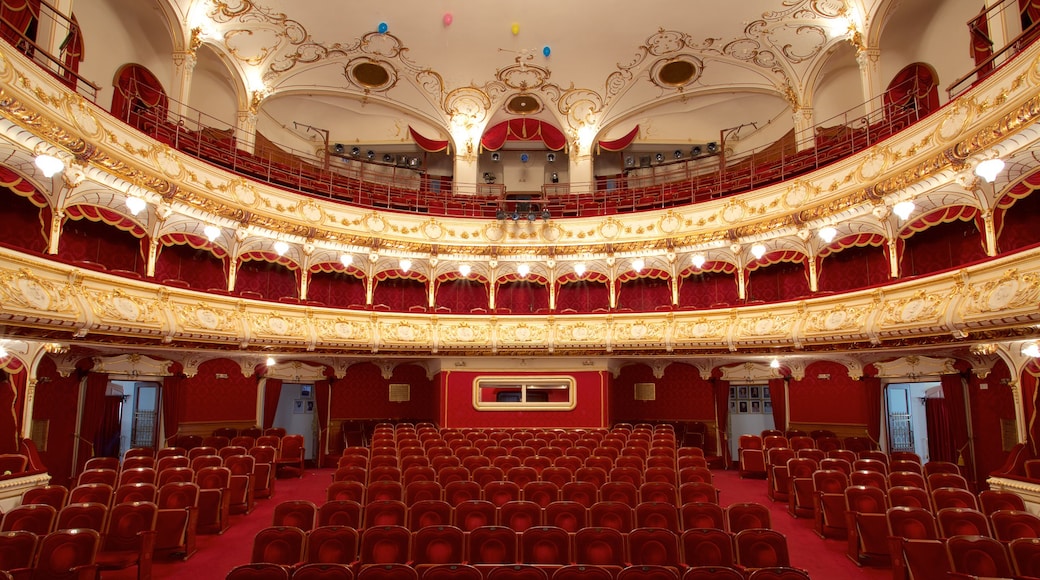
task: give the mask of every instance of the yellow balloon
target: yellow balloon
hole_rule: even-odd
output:
[[[520,30],[519,24],[514,23],[511,28],[512,33],[514,36],[519,34],[519,30]]]

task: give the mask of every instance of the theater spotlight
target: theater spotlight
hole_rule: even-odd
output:
[[[718,143],[716,142],[709,142],[707,145],[707,151],[710,153],[716,153],[718,149]]]
[[[352,147],[350,152],[351,156],[352,156],[356,157],[360,155],[360,151],[359,147],[355,146],[356,147]]]
[[[677,150],[674,151],[674,155],[675,159],[682,159],[683,155],[682,151],[677,149]]]
[[[655,160],[659,163],[663,162],[664,160],[664,155],[661,153],[656,153],[655,156]]]
[[[500,161],[500,154],[497,152],[495,152],[491,154],[491,161],[496,162]]]
[[[366,152],[366,156],[368,160],[373,160],[375,157],[375,153],[373,150],[369,150]]]
[[[545,221],[549,221],[551,217],[550,212],[547,208],[542,210],[541,215],[542,219]]]
[[[555,184],[559,183],[559,179],[558,174],[557,172],[553,172],[551,175],[551,182]]]
[[[547,160],[550,164],[551,163],[555,162],[556,158],[555,153],[551,152],[547,154]]]
[[[338,154],[340,154],[344,153],[345,149],[344,145],[340,143],[336,143],[334,146],[334,152]]]
[[[702,147],[700,145],[696,145],[692,147],[691,151],[691,155],[695,157],[701,155],[702,151]]]

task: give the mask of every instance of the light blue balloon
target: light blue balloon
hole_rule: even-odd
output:
[[[528,154],[527,153],[523,153],[520,158],[523,163],[524,163],[528,162],[529,158]]]
[[[388,30],[388,26],[386,22],[380,22],[378,26],[378,32],[382,34],[385,34]]]
[[[551,49],[547,44],[543,49],[543,54],[545,57],[549,57],[551,53]]]

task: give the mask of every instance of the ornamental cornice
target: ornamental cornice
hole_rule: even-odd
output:
[[[611,353],[699,354],[770,351],[774,349],[834,351],[849,348],[861,349],[913,341],[953,344],[989,339],[1002,333],[1022,337],[1039,334],[1040,312],[1034,307],[1040,295],[1040,249],[1034,249],[951,272],[889,285],[883,288],[803,300],[730,309],[691,311],[550,315],[439,314],[359,311],[267,302],[197,292],[91,271],[0,248],[0,321],[30,337],[38,332],[52,340],[77,336],[88,342],[162,346],[176,345],[217,350],[307,352],[346,354],[436,354],[464,356],[509,353],[576,355]]]
[[[0,45],[0,121],[0,134],[30,155],[38,147],[56,147],[85,166],[86,179],[124,191],[132,185],[143,189],[152,203],[165,199],[171,211],[227,227],[239,227],[301,243],[308,240],[321,247],[393,248],[403,253],[451,252],[480,255],[493,245],[499,255],[530,253],[533,247],[550,248],[559,257],[575,248],[583,253],[606,254],[626,245],[639,248],[702,247],[732,237],[760,239],[793,234],[806,221],[836,219],[872,219],[871,209],[889,197],[932,189],[952,181],[973,156],[984,154],[989,147],[1022,148],[1030,144],[1014,137],[1040,117],[1040,45],[1035,45],[963,97],[878,146],[793,181],[779,183],[739,196],[672,209],[593,218],[572,218],[525,224],[377,211],[301,196],[233,175],[148,138],[107,115],[9,47]]]

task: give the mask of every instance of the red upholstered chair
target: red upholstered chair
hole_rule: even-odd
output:
[[[573,471],[565,466],[553,466],[544,468],[541,473],[541,480],[551,482],[555,484],[562,490],[563,486],[574,481],[573,478]]]
[[[633,506],[639,503],[639,497],[638,488],[633,484],[627,481],[609,481],[600,487],[600,499],[604,501],[614,501],[624,503],[628,505]]]
[[[854,471],[849,475],[850,485],[859,486],[874,487],[886,492],[888,486],[888,480],[886,475],[880,472],[865,470]]]
[[[471,530],[467,537],[467,551],[469,563],[483,570],[495,565],[510,564],[517,563],[517,534],[512,529],[500,526],[483,526]]]
[[[681,559],[678,534],[672,530],[652,527],[640,527],[632,530],[628,535],[629,558],[628,563],[638,566],[665,566],[670,568],[674,571],[678,571]]]
[[[235,567],[226,575],[225,580],[289,580],[290,576],[288,569],[280,565],[269,563],[251,563],[240,565]]]
[[[919,462],[900,460],[891,460],[889,464],[889,472],[892,473],[902,471],[920,474],[923,476],[923,467]]]
[[[308,563],[296,568],[292,575],[292,580],[354,580],[354,575],[353,569],[349,566],[341,564],[325,563]]]
[[[264,436],[273,436],[281,438],[285,437],[287,433],[285,428],[277,427],[270,427],[263,430]]]
[[[981,507],[981,511],[987,515],[991,515],[995,512],[1001,510],[1011,510],[1026,511],[1022,497],[1012,492],[997,490],[985,490],[980,492],[978,496]]]
[[[223,466],[223,460],[219,455],[213,454],[207,455],[198,455],[191,459],[191,468],[196,472],[206,467],[217,466]]]
[[[914,507],[921,508],[932,511],[931,499],[927,492],[923,488],[904,486],[888,488],[888,505],[891,507]]]
[[[482,572],[473,566],[466,564],[437,564],[428,566],[423,568],[421,576],[422,580],[483,580]]]
[[[828,457],[819,461],[819,469],[824,470],[836,470],[841,472],[848,476],[853,471],[851,462],[841,458],[832,457]]]
[[[268,498],[273,494],[275,481],[274,461],[278,450],[274,447],[257,445],[249,449],[248,454],[254,457],[255,461],[254,474],[254,498]]]
[[[275,461],[276,474],[284,474],[288,476],[302,477],[304,470],[304,465],[306,454],[303,435],[284,435],[280,441],[278,455]]]
[[[933,508],[937,511],[948,507],[961,508],[978,509],[977,496],[966,489],[948,487],[933,489],[931,496]]]
[[[1040,577],[1040,539],[1034,538],[1021,538],[1011,541],[1008,545],[1011,559],[1014,569],[1016,575],[1024,577]]]
[[[846,474],[838,470],[821,469],[814,472],[813,479],[815,495],[814,514],[815,530],[818,535],[827,538],[845,538],[847,534],[847,525],[845,517],[845,502],[844,491],[848,484],[848,478]]]
[[[897,471],[888,474],[888,483],[889,487],[906,486],[918,487],[922,489],[927,489],[927,484],[924,476],[918,473],[907,471]]]
[[[705,466],[696,466],[694,467],[687,467],[679,470],[678,475],[680,485],[689,482],[700,482],[713,483],[713,476],[710,470]]]
[[[526,564],[536,565],[544,569],[555,571],[556,568],[571,564],[570,536],[567,531],[555,526],[533,526],[523,531],[520,536],[521,550],[521,561]]]
[[[696,502],[699,503],[718,503],[719,499],[719,490],[713,485],[709,483],[699,482],[689,482],[681,485],[679,491],[679,503],[683,504]]]
[[[746,529],[736,534],[735,539],[737,565],[747,570],[784,566],[790,566],[790,561],[786,538],[782,533],[767,529]]]
[[[633,519],[633,510],[631,506],[625,503],[610,501],[601,501],[593,504],[589,509],[589,525],[595,527],[602,527],[615,529],[626,534],[632,530],[634,526]]]
[[[324,502],[318,509],[318,526],[348,526],[356,529],[360,529],[363,523],[362,518],[362,507],[360,503],[350,500],[332,500]]]
[[[832,435],[826,435],[815,438],[817,448],[825,452],[841,449],[842,447],[842,443],[840,439]]]
[[[432,565],[459,564],[465,563],[464,551],[466,538],[464,533],[460,528],[448,525],[442,526],[429,526],[421,529],[414,533],[411,551],[413,565],[418,568],[422,575],[424,568]]]
[[[960,475],[961,473],[959,466],[955,463],[943,461],[929,461],[923,465],[924,473],[926,476],[939,473],[947,473]]]
[[[98,571],[125,569],[136,565],[138,580],[150,580],[155,546],[158,506],[151,502],[118,503],[110,511],[101,547],[96,556]]]
[[[639,499],[643,502],[653,501],[669,503],[674,505],[678,505],[678,495],[676,486],[674,484],[661,481],[652,481],[648,480],[639,487]]]
[[[904,545],[910,542],[938,540],[939,536],[936,522],[932,513],[923,507],[900,507],[890,507],[886,513],[889,539],[889,551],[892,563],[894,580],[905,580],[907,576],[907,567],[904,552]]]
[[[65,505],[70,491],[64,486],[58,485],[45,485],[32,488],[26,491],[22,494],[21,505],[36,504],[44,504],[49,505],[59,510]]]
[[[743,573],[736,569],[728,567],[702,566],[695,566],[688,569],[684,574],[682,580],[745,580]]]
[[[736,562],[733,534],[724,531],[720,529],[706,528],[702,529],[689,529],[684,531],[680,539],[684,563],[690,565],[721,567],[733,567]]]
[[[256,437],[252,436],[239,434],[239,435],[232,437],[229,442],[229,446],[242,447],[247,450],[254,446],[256,441]]]
[[[498,507],[498,525],[510,528],[517,532],[522,532],[530,527],[542,525],[542,507],[534,502],[519,500],[505,502]]]
[[[157,495],[157,489],[155,485],[150,483],[136,483],[132,484],[120,485],[115,491],[114,500],[114,504],[145,501],[151,502],[155,502]]]
[[[160,488],[168,483],[181,482],[194,482],[195,472],[189,467],[171,467],[158,472],[157,484]]]
[[[39,536],[43,536],[51,532],[58,512],[51,506],[44,504],[30,504],[16,507],[4,514],[0,530],[4,532],[13,531],[29,531]]]
[[[807,571],[801,569],[789,567],[772,567],[755,570],[748,576],[748,580],[811,580]]]
[[[682,505],[680,509],[680,517],[682,525],[682,529],[686,530],[702,528],[725,529],[725,513],[723,508],[716,503],[710,502],[690,502]]]
[[[591,482],[573,481],[566,484],[561,487],[561,499],[567,501],[573,501],[589,507],[598,501],[598,487]]]
[[[790,482],[787,464],[788,460],[795,458],[795,451],[788,447],[773,447],[766,450],[767,497],[771,500],[785,502],[789,500]]]
[[[553,573],[552,580],[614,580],[614,576],[605,568],[595,566],[577,565],[569,565],[556,569]]]
[[[955,488],[969,490],[969,487],[965,478],[957,474],[949,473],[934,473],[926,476],[929,491],[934,491],[941,488]]]
[[[363,513],[365,528],[380,526],[406,526],[408,509],[406,505],[401,501],[395,500],[378,500],[372,501],[365,505]]]
[[[219,450],[230,445],[230,437],[222,434],[215,434],[203,438],[202,444],[203,446],[212,447]]]
[[[951,566],[952,572],[980,577],[999,578],[1006,578],[1012,576],[1012,567],[1008,553],[1004,546],[999,541],[987,536],[965,536],[948,537],[946,546]]]
[[[111,457],[94,457],[87,460],[84,465],[84,470],[87,471],[95,469],[107,469],[118,472],[120,466],[120,462],[119,458]]]
[[[470,479],[478,483],[483,488],[487,483],[504,481],[504,470],[498,467],[490,466],[482,466],[474,469],[472,471]]]
[[[248,448],[240,446],[233,446],[229,445],[218,449],[217,455],[223,460],[236,455],[246,455],[248,451]]]
[[[418,501],[410,506],[407,513],[409,529],[415,532],[423,528],[431,526],[446,526],[451,525],[452,521],[453,509],[451,505],[443,500],[435,499]]]
[[[160,475],[164,470],[176,467],[190,467],[191,461],[184,455],[167,455],[157,459],[156,466],[156,470]],[[169,448],[161,450],[166,452]]]
[[[361,534],[360,563],[363,570],[371,565],[406,564],[410,561],[411,532],[403,526],[378,526],[365,528]]]
[[[326,490],[326,501],[334,501],[347,500],[356,502],[362,505],[365,501],[365,485],[359,481],[334,481]]]
[[[638,565],[631,565],[621,570],[617,576],[617,580],[679,580],[678,568],[666,566]]]
[[[787,469],[790,489],[789,498],[789,513],[795,517],[812,517],[814,513],[814,499],[815,493],[813,485],[812,475],[818,468],[817,462],[813,459],[801,457],[796,457],[789,460]]]
[[[520,500],[520,488],[516,483],[509,481],[490,481],[483,485],[483,496],[485,500],[489,501],[497,506],[501,506],[507,502]]]
[[[175,482],[164,485],[159,489],[157,505],[158,509],[156,528],[156,543],[155,548],[157,556],[179,555],[186,560],[196,551],[196,541],[198,510],[197,505],[199,494],[199,487],[191,482]]]
[[[89,502],[68,504],[58,512],[54,529],[71,529],[78,528],[93,529],[101,534],[105,533],[105,526],[109,511],[108,506],[98,503]]]
[[[487,580],[548,580],[548,574],[542,569],[535,566],[519,564],[515,564],[510,566],[500,566],[491,568],[486,576]]]
[[[431,480],[419,480],[406,484],[404,492],[404,500],[407,505],[412,506],[419,501],[441,500],[443,496],[443,488],[437,481]]]
[[[457,466],[455,467],[443,467],[438,470],[437,476],[437,480],[443,487],[447,487],[451,482],[466,481],[470,481],[470,471],[466,468],[462,466]]]
[[[625,566],[626,562],[624,535],[618,530],[610,528],[586,527],[575,533],[573,539],[575,563],[579,564],[605,567],[615,575]]]
[[[725,508],[727,528],[730,532],[735,534],[745,529],[771,528],[771,517],[769,509],[764,505],[752,502],[741,502],[732,504]]]
[[[38,536],[28,531],[17,531],[0,532],[0,570],[10,571],[11,576],[27,577],[31,574],[38,543]]]
[[[383,501],[403,501],[403,486],[399,481],[381,480],[369,483],[366,487],[366,502]]]
[[[95,577],[97,572],[96,557],[101,541],[100,535],[97,531],[88,529],[70,529],[55,531],[44,536],[40,539],[34,568],[31,574],[33,580],[43,580],[73,578],[87,579]]]
[[[921,459],[918,453],[902,451],[893,451],[888,454],[889,462],[900,461],[911,461],[921,465]]]
[[[482,491],[480,485],[475,482],[463,480],[464,481],[453,481],[444,486],[444,499],[455,508],[463,502],[482,499]]]
[[[380,482],[390,482],[402,484],[402,473],[399,467],[390,465],[372,465],[368,471],[368,484]],[[379,458],[373,458],[374,461]]]
[[[454,525],[468,532],[480,527],[491,526],[495,524],[497,516],[497,507],[489,501],[476,499],[477,500],[468,500],[458,504],[454,508]]]
[[[526,484],[537,480],[539,476],[538,472],[534,468],[530,467],[519,466],[511,468],[505,474],[507,480],[517,484],[519,487],[523,488]]]
[[[304,559],[304,548],[306,541],[306,535],[304,531],[294,526],[275,526],[262,529],[254,536],[251,559],[252,563],[270,563],[290,567],[302,563]]]
[[[578,532],[576,531],[587,526],[588,518],[588,510],[584,505],[573,501],[562,500],[552,502],[545,507],[544,518],[546,525],[559,527],[570,533]]]
[[[351,565],[356,564],[360,539],[358,531],[354,528],[346,526],[333,526],[316,527],[306,534],[304,561],[310,563]]]
[[[192,448],[189,448],[187,456],[190,460],[194,461],[194,459],[201,456],[216,455],[218,451],[215,447],[209,446],[197,446]]]
[[[870,453],[881,453],[879,452],[862,452],[859,456],[853,463],[853,471],[875,471],[887,475],[889,472],[887,459],[883,460],[876,457],[866,457],[865,454]],[[884,453],[880,455],[884,458]]]
[[[230,513],[235,514],[248,514],[253,510],[256,484],[255,479],[256,462],[254,457],[246,454],[238,454],[229,456],[224,459],[224,466],[231,471],[230,486]]]
[[[1012,510],[999,510],[989,515],[993,530],[994,538],[1005,543],[1018,538],[1040,538],[1040,517],[1026,511]]]
[[[977,535],[992,536],[988,518],[977,510],[966,508],[946,508],[937,511],[936,516],[941,536],[946,539],[959,535]]]
[[[315,527],[317,519],[317,506],[312,502],[304,500],[290,500],[282,502],[275,506],[273,516],[272,526],[279,527],[288,527],[290,526],[299,528],[305,532],[309,531]]]
[[[559,487],[554,483],[547,481],[531,481],[523,486],[521,490],[521,498],[527,501],[531,501],[537,504],[543,508],[550,503],[559,499],[560,494]]]
[[[94,469],[88,469],[80,473],[76,480],[78,485],[82,485],[96,483],[101,483],[106,484],[114,488],[118,480],[118,470],[107,468],[96,468]]]
[[[207,467],[196,474],[196,483],[199,487],[198,509],[199,507],[198,526],[199,533],[221,533],[227,529],[230,524],[230,495],[229,491],[230,479],[230,470],[223,467]]]
[[[636,505],[634,510],[635,522],[635,527],[640,528],[658,528],[668,530],[678,534],[680,530],[678,510],[674,504],[659,502],[641,502]]]
[[[886,514],[888,509],[886,492],[875,487],[854,485],[845,489],[848,532],[848,556],[859,565],[869,562],[886,562],[889,556],[888,529]]]

